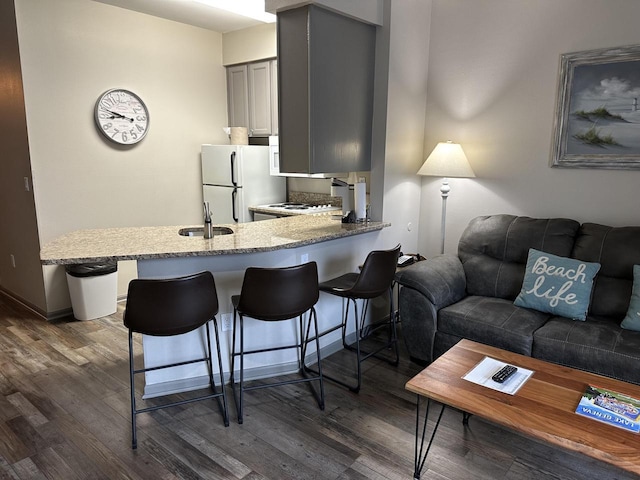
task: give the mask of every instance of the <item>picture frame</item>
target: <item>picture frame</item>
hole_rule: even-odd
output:
[[[567,53],[561,55],[551,166],[568,168],[635,169],[640,169],[640,45]]]

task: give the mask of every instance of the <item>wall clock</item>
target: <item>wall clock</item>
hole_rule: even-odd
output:
[[[123,145],[132,145],[141,141],[147,133],[149,126],[149,116],[147,107],[139,96],[129,90],[117,88],[104,92],[98,99],[95,106],[95,120],[99,130],[105,137],[114,142]]]

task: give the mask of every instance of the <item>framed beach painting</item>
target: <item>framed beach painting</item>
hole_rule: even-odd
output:
[[[569,53],[561,55],[561,61],[551,166],[557,167],[622,169],[640,169],[640,45]]]

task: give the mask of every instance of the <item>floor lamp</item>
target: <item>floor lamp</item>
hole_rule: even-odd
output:
[[[468,161],[460,144],[456,144],[448,141],[438,143],[426,160],[418,172],[419,175],[443,177],[442,184],[440,189],[442,198],[441,239],[441,254],[444,254],[445,236],[446,210],[446,201],[450,191],[450,187],[448,181],[448,177],[476,177]]]

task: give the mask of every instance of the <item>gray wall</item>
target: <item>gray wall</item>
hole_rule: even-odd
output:
[[[640,171],[618,171],[559,169],[549,167],[552,139],[560,53],[592,49],[640,44],[640,3],[636,0],[434,0],[432,10],[425,138],[425,155],[440,141],[450,139],[461,143],[476,174],[477,179],[452,179],[447,218],[447,252],[455,252],[459,236],[470,219],[478,215],[497,213],[521,214],[537,217],[565,217],[613,225],[640,224],[637,194],[640,183]],[[422,185],[420,245],[428,254],[438,253],[440,234],[440,179],[424,177]]]

